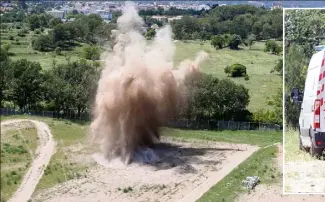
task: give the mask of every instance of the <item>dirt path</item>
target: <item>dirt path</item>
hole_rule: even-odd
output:
[[[33,159],[32,166],[28,170],[22,181],[21,185],[19,187],[8,202],[23,202],[28,201],[31,197],[36,187],[44,172],[44,170],[47,166],[49,162],[51,157],[55,152],[55,143],[52,136],[51,132],[48,126],[44,123],[39,121],[22,119],[17,119],[15,120],[10,120],[1,122],[1,132],[12,129],[16,129],[28,127],[30,122],[34,124],[37,130],[38,140],[39,145],[36,151],[36,157],[37,158]]]
[[[281,182],[276,184],[268,185],[258,185],[252,192],[248,194],[248,193],[244,194],[237,199],[238,202],[246,201],[253,202],[258,202],[262,201],[269,202],[318,202],[324,202],[325,200],[325,196],[323,195],[283,195],[282,186],[282,179]],[[278,145],[278,154],[277,159],[274,159],[277,164],[278,164],[279,168],[279,169],[282,173],[283,163],[283,150],[282,145]]]
[[[38,193],[33,197],[33,201],[51,202],[66,201],[76,201],[80,202],[97,201],[119,201],[124,202],[129,201],[133,202],[142,201],[156,201],[170,202],[179,201],[194,202],[199,198],[212,186],[218,182],[259,148],[255,146],[214,142],[200,141],[177,141],[170,139],[164,139],[160,146],[155,147],[155,152],[162,160],[159,164],[149,166],[147,165],[132,164],[128,166],[124,166],[120,161],[109,162],[100,155],[93,155],[94,160],[94,164],[86,174],[86,176],[79,179],[70,180],[51,188]],[[88,158],[84,155],[83,159]]]

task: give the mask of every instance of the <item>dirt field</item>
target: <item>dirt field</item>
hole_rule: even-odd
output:
[[[263,201],[268,202],[307,202],[305,201],[312,202],[321,202],[325,201],[325,195],[283,195],[282,192],[282,182],[281,182],[277,184],[267,185],[259,185],[250,193],[244,194],[240,197],[238,198],[238,202],[242,201],[257,202]],[[280,144],[278,147],[278,158],[273,160],[279,165],[279,169],[281,172],[283,167],[283,163],[282,159],[283,159],[282,147]]]
[[[181,142],[165,138],[154,150],[162,161],[151,166],[147,166],[136,164],[131,164],[128,168],[117,160],[109,163],[98,154],[92,156],[84,157],[85,162],[90,159],[96,159],[97,163],[90,169],[86,176],[80,179],[75,179],[61,184],[36,194],[32,201],[120,201],[195,201],[203,195],[209,188],[215,184],[225,176],[233,169],[259,148],[248,145],[244,145],[210,142]]]

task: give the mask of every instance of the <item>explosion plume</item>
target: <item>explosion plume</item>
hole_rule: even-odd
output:
[[[128,2],[125,5],[122,16],[117,19],[118,29],[111,33],[115,37],[116,43],[113,49],[113,57],[105,59],[105,66],[101,73],[101,77],[98,83],[98,87],[93,110],[93,120],[91,124],[91,133],[94,140],[100,142],[102,151],[108,160],[120,156],[125,163],[130,162],[135,151],[139,148],[151,147],[160,137],[158,129],[165,124],[168,119],[176,114],[177,110],[177,106],[180,101],[184,100],[185,80],[194,76],[199,73],[199,65],[208,54],[200,52],[194,61],[188,60],[181,62],[179,68],[173,69],[173,60],[175,49],[172,37],[172,31],[170,26],[166,26],[157,31],[156,36],[150,45],[146,40],[141,33],[141,29],[143,21],[138,14],[134,5]]]

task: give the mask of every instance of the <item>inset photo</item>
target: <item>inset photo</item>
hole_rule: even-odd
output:
[[[325,9],[285,9],[285,20],[284,24],[285,28],[284,76],[285,80],[285,120],[286,128],[284,134],[284,193],[325,193],[325,157],[324,153],[325,143]]]

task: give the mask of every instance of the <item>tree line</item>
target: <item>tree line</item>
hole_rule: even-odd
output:
[[[46,51],[53,50],[58,47],[62,49],[69,49],[73,46],[76,45],[75,42],[82,42],[91,44],[95,44],[99,42],[103,42],[110,39],[110,31],[115,28],[114,24],[105,23],[99,15],[95,14],[88,15],[77,15],[74,21],[70,22],[64,23],[58,18],[53,18],[48,21],[49,28],[53,28],[47,34],[43,34],[38,37],[32,41],[33,48],[40,51]],[[38,23],[31,22],[32,15],[29,19],[30,28],[39,28],[34,26]],[[37,17],[37,15],[34,16]]]
[[[5,49],[1,48],[1,53],[0,57],[2,77],[1,82],[1,107],[13,107],[18,108],[23,111],[42,110],[54,111],[64,113],[68,113],[72,110],[77,114],[90,111],[93,99],[95,95],[100,69],[98,63],[90,62],[83,59],[73,62],[68,62],[65,64],[53,64],[52,68],[48,70],[43,70],[38,62],[33,62],[23,59],[12,61],[9,57]],[[180,116],[190,119],[208,119],[231,120],[250,120],[251,115],[246,109],[249,102],[248,90],[244,86],[235,84],[234,82],[228,79],[219,79],[210,75],[202,74],[201,78],[187,83],[189,91],[187,93],[188,103],[186,107],[182,107],[183,111],[180,112]]]
[[[194,17],[186,15],[180,20],[171,21],[172,27],[176,39],[185,40],[197,39],[206,40],[210,40],[212,36],[223,34],[234,34],[238,35],[243,39],[247,39],[250,35],[254,35],[257,40],[264,40],[273,38],[278,39],[282,39],[282,10],[280,9],[269,10],[248,5],[233,5],[231,6],[218,6],[208,11],[204,12],[203,11],[199,17]]]
[[[38,62],[32,62],[25,59],[21,59],[13,62],[9,57],[5,49],[1,48],[0,60],[2,76],[0,85],[1,91],[1,107],[9,106],[10,107],[18,108],[23,111],[38,110],[48,110],[66,113],[67,111],[72,110],[79,114],[88,111],[90,108],[90,98],[94,97],[97,82],[99,78],[99,72],[98,63],[90,62],[84,59],[74,62],[68,62],[65,64],[53,64],[53,67],[49,70],[43,70]]]

